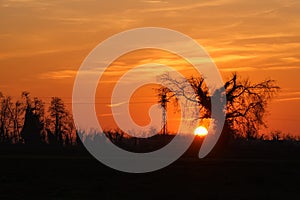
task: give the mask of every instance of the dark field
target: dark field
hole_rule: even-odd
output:
[[[115,171],[103,165],[93,158],[84,150],[55,148],[46,148],[0,147],[0,171],[0,199],[129,199],[300,199],[300,145],[296,143],[275,143],[267,142],[254,144],[249,143],[233,145],[220,155],[200,160],[190,155],[186,156],[169,166],[159,171],[145,174],[129,174]]]

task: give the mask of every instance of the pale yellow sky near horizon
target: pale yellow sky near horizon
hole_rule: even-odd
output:
[[[93,48],[102,41],[114,34],[133,28],[150,26],[170,28],[183,33],[193,38],[206,49],[216,63],[225,81],[231,72],[237,71],[243,78],[249,78],[254,82],[268,78],[275,79],[282,89],[278,96],[271,103],[268,110],[269,114],[267,118],[270,130],[279,129],[286,133],[296,134],[300,135],[300,78],[300,2],[296,0],[267,0],[263,1],[229,0],[209,0],[201,1],[191,0],[183,1],[175,0],[171,1],[149,0],[100,1],[92,0],[49,1],[41,0],[0,0],[0,91],[15,98],[19,97],[22,91],[27,90],[31,92],[33,96],[37,96],[49,101],[51,96],[60,96],[69,104],[71,100],[73,82],[77,71],[84,59]]]

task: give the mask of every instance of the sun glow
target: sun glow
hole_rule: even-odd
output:
[[[201,126],[197,127],[194,131],[194,135],[199,136],[206,136],[208,134],[208,130],[203,126]]]

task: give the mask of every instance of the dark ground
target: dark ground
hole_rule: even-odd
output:
[[[217,157],[213,157],[200,160],[190,156],[183,157],[171,165],[161,170],[145,174],[129,174],[116,171],[105,166],[100,163],[83,150],[55,148],[41,148],[16,146],[10,147],[0,147],[0,199],[129,199],[300,199],[300,144],[265,142],[261,143],[255,142],[254,144],[248,143],[240,143],[233,145]]]

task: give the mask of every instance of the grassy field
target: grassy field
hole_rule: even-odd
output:
[[[270,144],[239,144],[227,149],[220,157],[212,157],[200,160],[192,156],[185,156],[166,168],[152,173],[142,174],[129,174],[116,171],[105,166],[100,163],[83,150],[55,148],[51,149],[39,149],[19,147],[0,148],[0,161],[0,199],[103,199],[298,199],[300,195],[300,145],[274,143]]]

